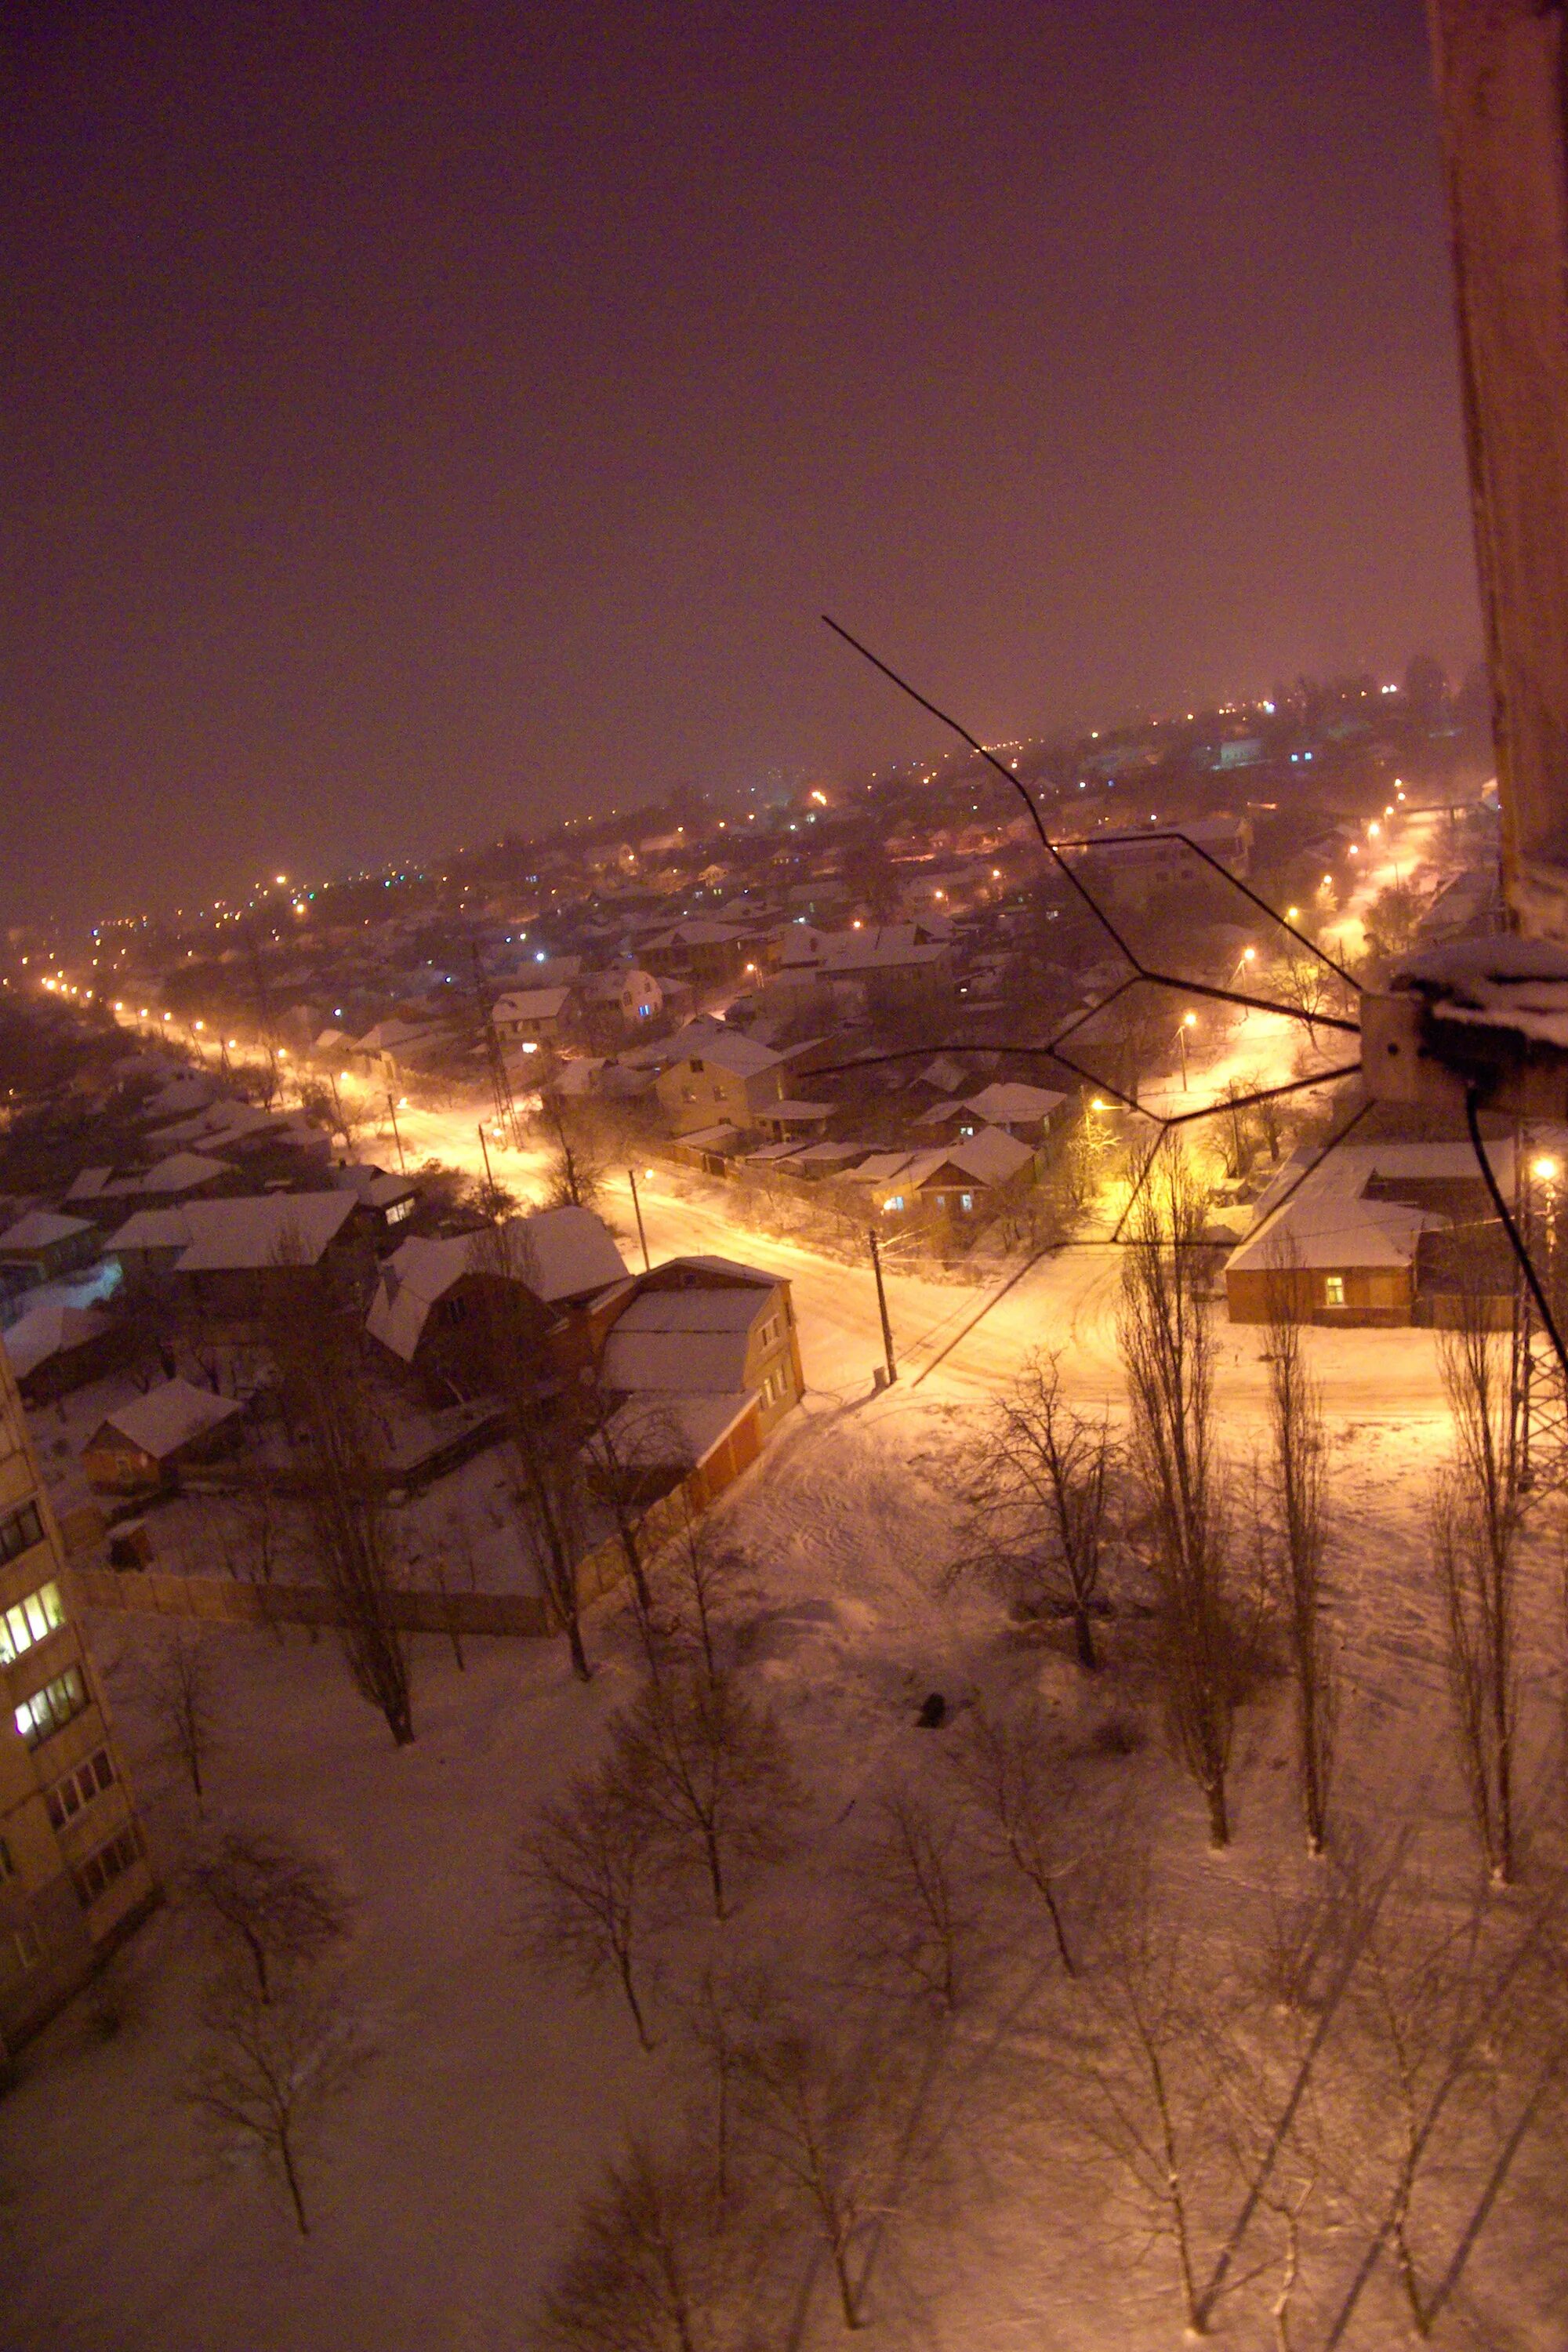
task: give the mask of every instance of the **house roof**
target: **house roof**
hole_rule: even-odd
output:
[[[628,1272],[609,1232],[591,1210],[568,1206],[505,1221],[499,1239],[488,1229],[446,1238],[408,1237],[384,1264],[365,1320],[368,1331],[405,1362],[415,1358],[431,1307],[468,1273],[507,1270],[544,1306],[560,1306],[628,1280]]]
[[[197,1188],[208,1182],[233,1172],[231,1162],[186,1150],[169,1154],[146,1171],[139,1181],[137,1190],[151,1195],[171,1195]]]
[[[498,998],[492,1007],[492,1016],[503,1023],[558,1017],[573,992],[568,986],[508,992]]]
[[[889,1181],[909,1168],[916,1155],[908,1150],[870,1153],[851,1172],[858,1179],[876,1186]]]
[[[114,1173],[112,1166],[89,1168],[82,1170],[73,1181],[64,1197],[67,1202],[97,1200],[111,1183]]]
[[[95,1445],[105,1431],[115,1433],[154,1460],[165,1461],[194,1439],[239,1413],[243,1409],[237,1400],[217,1396],[176,1377],[108,1415],[88,1445]]]
[[[965,1100],[963,1108],[988,1122],[1001,1125],[1043,1122],[1067,1099],[1064,1094],[1018,1081],[995,1081]]]
[[[720,1029],[698,1041],[688,1043],[682,1038],[673,1041],[681,1050],[678,1059],[710,1063],[719,1068],[743,1078],[758,1075],[782,1066],[784,1056],[738,1031]]]
[[[18,1318],[3,1335],[3,1345],[16,1379],[21,1380],[49,1360],[87,1345],[113,1329],[113,1318],[97,1310],[56,1304],[37,1306]]]
[[[747,1276],[744,1285],[642,1290],[617,1319],[606,1340],[603,1362],[604,1378],[608,1387],[621,1391],[739,1396],[744,1390],[745,1362],[751,1330],[769,1307],[777,1286],[769,1278],[718,1260],[718,1267]]]
[[[179,1208],[136,1211],[112,1234],[103,1246],[111,1255],[129,1250],[184,1249],[192,1238],[185,1211]]]
[[[277,1193],[188,1203],[182,1212],[192,1237],[176,1267],[180,1273],[258,1269],[275,1264],[314,1265],[353,1214],[357,1204],[353,1193],[333,1191],[310,1193]]]
[[[0,1255],[36,1251],[91,1231],[90,1221],[35,1208],[26,1213],[0,1235]]]
[[[605,1425],[615,1460],[636,1467],[694,1469],[702,1464],[754,1407],[753,1393],[743,1391],[720,1393],[641,1392],[628,1396]]]
[[[546,1304],[556,1304],[592,1294],[626,1277],[628,1270],[610,1233],[600,1218],[585,1208],[568,1205],[507,1221],[503,1230],[509,1252],[520,1276],[532,1292]]]
[[[825,1119],[831,1115],[835,1106],[831,1103],[803,1100],[795,1098],[783,1098],[763,1107],[762,1114],[767,1120],[800,1124]]]
[[[1033,1153],[1028,1146],[998,1128],[984,1127],[973,1137],[944,1150],[939,1160],[984,1186],[1008,1182],[1032,1162]],[[923,1176],[914,1180],[918,1185],[930,1180]]]

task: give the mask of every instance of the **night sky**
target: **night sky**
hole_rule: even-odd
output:
[[[0,908],[7,918],[190,901],[274,868],[315,875],[692,784],[733,785],[903,754],[938,740],[816,623],[826,605],[994,737],[1052,730],[1430,648],[1460,664],[1478,644],[1445,243],[1420,0],[977,0],[515,6],[411,0],[15,3],[7,13],[4,241],[5,733],[0,787]]]

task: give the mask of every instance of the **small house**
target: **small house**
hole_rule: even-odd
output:
[[[93,1261],[99,1253],[95,1226],[86,1219],[44,1209],[32,1209],[22,1215],[0,1234],[0,1265],[26,1281],[40,1282],[55,1279]]]
[[[181,1470],[226,1452],[237,1441],[243,1407],[236,1399],[220,1397],[175,1377],[103,1419],[82,1450],[82,1466],[89,1484],[101,1491],[138,1494],[176,1486]]]

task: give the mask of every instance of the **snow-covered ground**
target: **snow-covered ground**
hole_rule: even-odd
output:
[[[594,1683],[573,1684],[557,1644],[469,1643],[464,1672],[435,1639],[416,1645],[417,1742],[396,1753],[327,1642],[212,1628],[205,1634],[222,1745],[210,1768],[209,1814],[283,1825],[332,1864],[358,1906],[342,1995],[378,2054],[309,2168],[314,2233],[301,2241],[276,2191],[235,2156],[216,2160],[178,2096],[193,2043],[201,1955],[187,1917],[165,1909],[114,1962],[102,2002],[79,2001],[29,2049],[0,2115],[0,2214],[6,2352],[483,2352],[526,2344],[529,2302],[557,2253],[577,2198],[627,2120],[666,2117],[686,2092],[670,1994],[658,2002],[660,2051],[642,2056],[620,2005],[525,1969],[516,1950],[510,1846],[538,1798],[598,1749],[607,1715],[636,1690],[641,1667],[623,1609],[611,1601],[593,1616]],[[1130,1620],[1102,1686],[1091,1689],[1055,1645],[1021,1641],[985,1593],[941,1582],[960,1529],[953,1447],[972,1415],[977,1358],[997,1367],[1028,1340],[1070,1338],[1074,1380],[1089,1396],[1114,1389],[1107,1256],[1082,1250],[1043,1266],[930,1381],[869,1400],[859,1324],[845,1328],[842,1390],[826,1382],[720,1508],[723,1528],[754,1563],[743,1675],[776,1710],[815,1796],[799,1858],[755,1882],[727,1927],[691,1931],[677,1959],[761,1954],[836,2011],[845,1979],[843,1885],[874,1790],[900,1769],[930,1786],[936,1749],[912,1719],[923,1694],[1039,1698],[1069,1733],[1119,1709],[1143,1726],[1133,1753],[1098,1748],[1074,1782],[1082,1843],[1144,1843],[1194,1934],[1220,1938],[1303,1882],[1289,1793],[1288,1707],[1277,1685],[1242,1710],[1236,1768],[1237,1844],[1225,1860],[1207,1854],[1197,1799],[1163,1744]],[[1052,2143],[1039,2039],[1067,1988],[1049,1972],[960,2021],[949,2056],[963,2120],[939,2161],[864,2240],[876,2340],[939,2352],[1152,2352],[1179,2339],[1167,2246],[1104,2210],[1102,2193]],[[1308,1335],[1330,1386],[1335,1616],[1346,1679],[1335,1823],[1344,1848],[1411,1823],[1439,1877],[1470,1874],[1468,1820],[1445,1742],[1446,1698],[1422,1514],[1444,1437],[1426,1334]],[[1554,2260],[1531,2267],[1524,2203],[1506,2194],[1445,2332],[1458,2345],[1546,2352],[1563,2342]],[[164,1629],[119,1618],[94,1624],[161,1863],[172,1866],[198,1824],[172,1770],[151,1759],[141,1664]],[[1524,1670],[1531,1758],[1547,1759],[1558,1696],[1555,1566],[1533,1559]],[[1259,1435],[1260,1367],[1251,1334],[1226,1340],[1220,1428],[1238,1465]],[[1345,2342],[1373,2347],[1405,2340],[1392,2289],[1380,2276]],[[1223,2308],[1219,2337],[1250,2348],[1272,2340],[1258,2299]],[[821,2281],[792,2345],[833,2343],[841,2331]],[[1535,1776],[1531,1807],[1544,1817],[1552,1788]]]

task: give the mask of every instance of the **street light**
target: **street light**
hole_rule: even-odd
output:
[[[1184,1017],[1177,1033],[1181,1054],[1182,1085],[1184,1093],[1188,1091],[1189,1082],[1187,1050],[1187,1031],[1195,1026],[1196,1015],[1189,1011]]]

